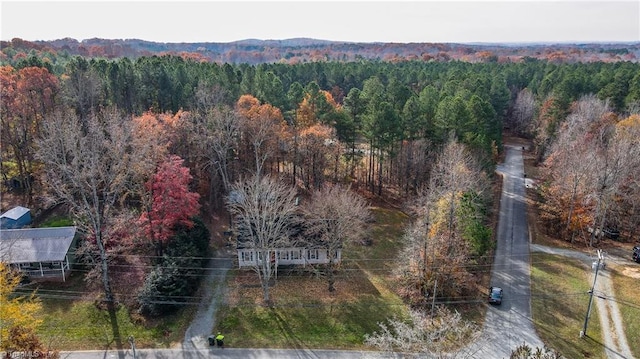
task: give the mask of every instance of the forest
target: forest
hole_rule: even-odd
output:
[[[536,43],[493,44],[489,43],[473,44],[449,43],[387,43],[383,42],[367,43],[330,41],[307,38],[297,38],[281,40],[262,40],[250,39],[224,43],[205,42],[201,43],[163,43],[133,39],[107,39],[93,38],[80,41],[70,38],[47,41],[26,41],[19,38],[15,38],[10,41],[1,41],[0,46],[4,49],[1,55],[10,58],[27,56],[36,53],[51,54],[51,56],[77,56],[114,59],[125,57],[133,59],[144,56],[163,55],[172,55],[199,61],[236,64],[243,63],[255,65],[265,63],[279,63],[294,64],[307,62],[328,61],[348,62],[361,60],[394,62],[415,61],[446,61],[455,60],[469,62],[518,62],[525,58],[544,60],[557,63],[637,61],[640,51],[640,44],[636,42],[624,43]]]
[[[4,56],[0,61],[1,104],[0,119],[3,193],[15,193],[24,204],[39,211],[64,203],[84,235],[80,259],[88,268],[89,282],[102,289],[107,305],[120,301],[150,317],[174,311],[181,303],[164,300],[190,294],[197,289],[197,282],[184,280],[203,263],[183,261],[187,257],[202,257],[207,250],[206,216],[227,209],[245,223],[245,230],[259,237],[255,245],[267,254],[294,227],[339,247],[346,241],[360,239],[368,216],[361,198],[376,198],[400,203],[415,219],[405,233],[402,265],[397,270],[399,294],[413,307],[424,307],[436,276],[452,285],[438,290],[449,299],[469,295],[475,279],[468,267],[455,265],[467,261],[486,262],[493,245],[488,209],[492,200],[490,188],[506,133],[530,139],[544,175],[538,186],[546,229],[569,241],[585,240],[596,247],[603,228],[614,228],[629,240],[636,238],[640,219],[640,145],[640,65],[630,61],[570,63],[529,58],[516,62],[422,61],[391,61],[369,60],[292,63],[219,63],[172,55],[109,59],[38,52],[23,56]],[[269,302],[269,276],[273,268],[256,268],[262,280],[265,302]],[[142,288],[140,292],[125,298],[114,298],[114,288]],[[310,200],[302,213],[294,213],[298,196]],[[330,213],[341,213],[338,219],[313,225]],[[236,198],[256,198],[253,204]],[[265,206],[276,199],[278,206]]]

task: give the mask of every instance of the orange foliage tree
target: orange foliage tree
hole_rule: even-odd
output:
[[[280,109],[266,103],[262,105],[258,99],[250,95],[243,95],[238,100],[236,106],[236,110],[240,119],[241,143],[246,144],[241,149],[242,160],[248,162],[253,161],[255,165],[255,173],[259,175],[263,173],[265,163],[269,162],[273,163],[277,162],[277,156],[283,148],[285,141],[288,136],[288,128]]]
[[[299,156],[302,160],[298,164],[300,168],[300,175],[306,188],[310,189],[315,188],[320,188],[324,182],[326,172],[330,163],[332,153],[338,142],[335,135],[335,129],[325,125],[318,124],[300,130],[298,145],[298,152]]]
[[[178,115],[172,116],[169,114],[156,114],[148,110],[140,116],[133,117],[132,136],[132,144],[144,158],[139,158],[132,162],[135,164],[134,170],[136,175],[135,183],[139,186],[135,191],[142,195],[143,206],[148,207],[149,194],[145,192],[143,185],[152,175],[156,170],[158,164],[166,158],[170,152],[169,148],[176,137],[176,129],[178,122]]]
[[[318,90],[317,92],[311,91],[307,91],[296,112],[296,118],[297,126],[302,128],[311,126],[319,122],[326,123],[331,113],[340,109],[330,92],[323,90]]]
[[[34,165],[34,141],[39,137],[40,127],[45,118],[54,108],[56,97],[59,91],[58,79],[44,68],[38,67],[26,67],[17,71],[10,66],[2,66],[0,70],[0,129],[2,157],[14,163],[17,170],[15,174],[20,179],[21,185],[25,190],[27,201],[31,202],[32,195],[31,178],[35,170]],[[6,168],[2,168],[2,173],[6,176],[8,172]]]

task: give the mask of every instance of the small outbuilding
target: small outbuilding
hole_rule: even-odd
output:
[[[31,214],[29,209],[21,206],[17,206],[7,211],[0,216],[0,229],[16,229],[23,228],[31,224]]]
[[[76,233],[76,227],[52,227],[48,228],[6,229],[0,230],[0,260],[8,264],[31,279],[60,279],[64,282],[70,270],[70,264],[74,259],[73,245]]]

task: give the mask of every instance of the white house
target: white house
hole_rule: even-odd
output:
[[[269,251],[270,260],[274,262],[276,266],[283,265],[300,265],[304,266],[312,264],[324,264],[329,263],[329,251],[325,248],[288,247],[290,248],[276,248]],[[237,250],[239,268],[256,266],[262,262],[262,252],[252,248],[238,247]],[[334,256],[334,260],[337,264],[341,259],[341,249],[338,249]]]
[[[32,279],[39,278],[61,279],[65,281],[70,269],[70,263],[73,259],[72,245],[75,239],[76,227],[52,227],[47,228],[7,229],[0,230],[0,261],[7,263],[12,267],[22,272]]]

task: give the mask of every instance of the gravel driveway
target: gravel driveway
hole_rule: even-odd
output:
[[[634,358],[629,346],[622,321],[621,316],[614,293],[609,270],[606,269],[626,262],[627,259],[609,254],[605,254],[605,261],[606,265],[604,269],[598,271],[598,276],[594,290],[594,302],[597,306],[607,358],[612,359],[629,359]],[[574,250],[549,247],[535,244],[531,244],[531,251],[542,252],[574,258],[580,260],[589,268],[591,267],[593,262],[597,260],[597,254],[590,255],[586,253]],[[595,271],[592,271],[591,282],[592,283]],[[587,335],[589,331],[587,327]]]
[[[225,247],[215,252],[214,257],[209,260],[206,271],[206,275],[201,286],[202,290],[202,301],[199,306],[193,321],[187,329],[183,340],[182,347],[185,350],[203,349],[209,346],[207,338],[214,331],[216,313],[224,297],[226,274],[233,264],[233,251]]]

